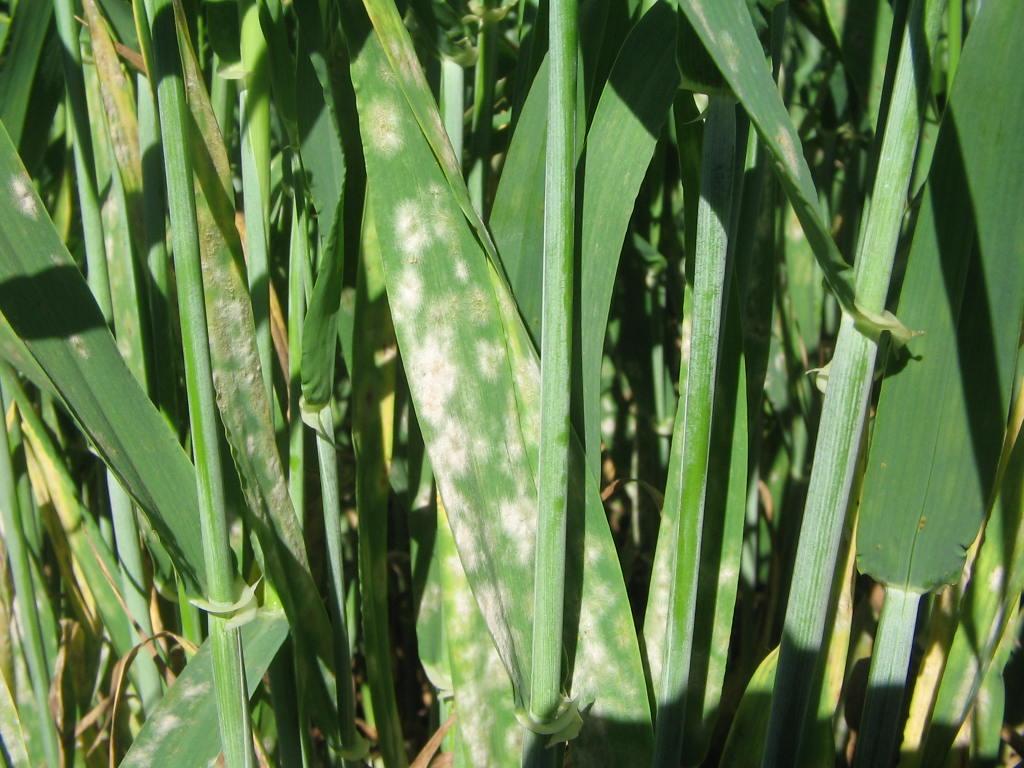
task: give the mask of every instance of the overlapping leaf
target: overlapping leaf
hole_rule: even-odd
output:
[[[466,193],[459,179],[460,192],[453,193],[398,84],[409,72],[389,74],[390,65],[375,37],[369,36],[354,63],[353,74],[366,153],[369,203],[374,211],[395,328],[417,414],[467,577],[519,698],[525,694],[529,664],[532,563],[536,510],[535,462],[539,429],[539,369],[535,351],[505,285],[458,204]],[[639,653],[616,556],[596,488],[577,489],[570,526],[568,582],[582,584],[582,594],[571,596],[567,606],[566,644],[572,658],[572,694],[594,703],[575,750],[592,765],[612,764],[646,752],[650,744],[650,718]],[[574,453],[575,471],[582,471],[582,454],[577,443]],[[401,40],[388,42],[393,47],[410,44],[403,28]]]
[[[71,260],[19,160],[5,130],[0,130],[0,176],[7,203],[0,207],[0,310],[56,393],[147,516],[192,592],[204,593],[204,567],[200,540],[193,468],[170,429],[126,367],[80,272]],[[110,392],[118,392],[117,401],[110,400]]]

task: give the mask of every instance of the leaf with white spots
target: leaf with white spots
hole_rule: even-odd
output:
[[[199,230],[204,294],[214,384],[218,408],[255,530],[260,540],[263,571],[274,586],[291,620],[312,630],[297,636],[297,642],[331,666],[331,628],[310,570],[299,521],[290,498],[272,424],[269,400],[264,386],[256,345],[254,316],[247,289],[240,241],[234,225],[234,207],[227,153],[181,17],[177,16],[181,35],[186,87],[194,121],[193,146],[196,180],[196,213]]]
[[[443,592],[443,612],[456,715],[455,752],[461,766],[519,766],[523,734],[515,715],[514,699],[511,683],[488,633],[486,624],[475,601],[457,552],[443,506],[439,503],[437,511],[437,531],[434,546],[440,569]]]
[[[449,180],[397,83],[379,77],[380,68],[406,55],[392,50],[386,59],[376,36],[368,36],[352,68],[362,132],[371,131],[369,106],[384,98],[398,105],[399,128],[405,142],[402,152],[391,155],[367,144],[368,200],[380,245],[396,334],[416,412],[465,573],[519,704],[528,689],[532,628],[533,553],[536,524],[536,476],[539,433],[539,361],[506,284],[460,203],[466,188],[451,189]],[[651,737],[650,713],[639,648],[614,547],[597,487],[575,485],[570,500],[568,582],[577,586],[567,605],[565,638],[568,657],[566,687],[589,708],[583,732],[571,745],[582,765],[618,765],[649,752]],[[577,633],[579,616],[605,616],[593,633]],[[574,467],[582,471],[582,451],[577,440],[573,445]],[[596,553],[592,565],[584,566],[580,555],[586,546]],[[420,297],[418,302],[401,302],[407,294]]]
[[[216,759],[220,751],[220,735],[217,726],[217,709],[209,642],[205,642],[189,661],[184,670],[166,692],[135,738],[126,756],[120,764],[121,768],[149,768],[153,766],[203,766]],[[248,693],[252,696],[288,633],[288,622],[282,612],[259,611],[255,618],[240,628]]]

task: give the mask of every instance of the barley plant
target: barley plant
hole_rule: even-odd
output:
[[[362,766],[409,767],[1010,766],[1024,759],[1024,437],[1024,3],[1019,0],[0,0],[0,758],[5,766]]]

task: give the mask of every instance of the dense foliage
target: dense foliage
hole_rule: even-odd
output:
[[[1024,578],[1024,377],[1024,3],[1014,0],[276,0],[9,0],[0,3],[0,590],[0,759],[9,766],[476,766],[1015,765],[1024,753],[1024,663],[1019,616]]]

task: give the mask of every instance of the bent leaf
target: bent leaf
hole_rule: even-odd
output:
[[[802,153],[799,135],[788,114],[777,86],[772,78],[746,6],[741,0],[683,0],[681,8],[747,114],[772,158],[775,172],[790,201],[831,289],[844,311],[853,318],[858,329],[870,338],[876,338],[884,331],[890,332],[897,343],[906,343],[914,334],[888,313],[873,313],[858,306],[854,292],[853,271],[841,255],[822,216],[810,169]]]
[[[50,382],[49,388],[56,393],[105,461],[142,509],[192,592],[205,594],[205,570],[199,533],[198,512],[193,468],[169,426],[143,392],[125,364],[84,279],[67,252],[20,162],[5,130],[0,125],[0,177],[7,201],[0,209],[0,311]],[[117,401],[110,400],[109,392],[118,392]]]

